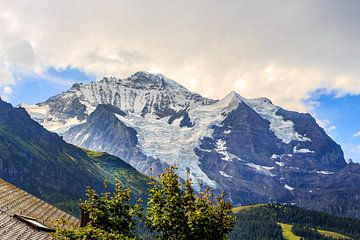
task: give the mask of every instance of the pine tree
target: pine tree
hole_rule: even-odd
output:
[[[148,204],[148,212],[146,218],[146,223],[149,229],[157,233],[157,238],[163,240],[195,240],[226,239],[227,235],[231,230],[234,219],[231,212],[231,205],[225,201],[223,193],[220,197],[215,197],[208,188],[203,192],[195,194],[193,190],[189,172],[183,189],[182,191],[179,176],[175,173],[176,167],[172,166],[159,176],[159,182],[153,181]]]

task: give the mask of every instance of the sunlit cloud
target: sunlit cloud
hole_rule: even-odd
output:
[[[74,1],[58,1],[40,0],[34,1],[0,0],[0,86],[16,84],[12,69],[17,68],[40,75],[45,74],[49,67],[63,69],[70,66],[100,78],[104,76],[126,77],[137,71],[143,70],[155,73],[161,73],[179,82],[189,89],[215,99],[220,99],[232,90],[236,90],[245,97],[268,97],[276,104],[292,110],[307,111],[315,105],[303,104],[317,89],[324,89],[340,96],[360,93],[360,76],[359,61],[360,51],[357,46],[360,39],[359,25],[360,15],[353,11],[360,6],[360,2],[351,0],[344,4],[334,0],[326,1],[288,1],[284,0],[268,1],[229,0],[226,4],[214,0],[200,1],[180,0],[168,1],[160,0],[148,1],[144,0]],[[54,82],[62,83],[55,78]]]
[[[240,79],[236,81],[234,85],[235,89],[236,90],[240,92],[244,92],[246,89],[246,81],[245,81],[241,79]]]
[[[11,94],[12,92],[12,88],[8,86],[6,86],[3,88],[3,92],[6,94]]]

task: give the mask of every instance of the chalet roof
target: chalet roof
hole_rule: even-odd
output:
[[[63,211],[28,193],[1,179],[0,180],[0,239],[34,239],[38,240],[47,239],[51,239],[48,232],[51,228],[55,228],[58,219],[62,219],[66,221],[67,225],[72,226],[79,226],[79,220]]]

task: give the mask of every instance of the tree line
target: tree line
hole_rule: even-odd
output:
[[[302,237],[303,240],[332,240],[335,238],[325,236],[320,233],[317,229],[313,229],[299,224],[296,224],[292,226],[292,232],[296,235]],[[339,240],[342,240],[338,238],[336,238]],[[345,239],[346,238],[342,239],[345,240]]]
[[[248,225],[257,225],[252,227],[254,229],[259,229],[264,234],[259,238],[239,238],[242,239],[267,239],[262,236],[274,236],[278,231],[275,226],[278,223],[284,223],[293,225],[293,233],[306,239],[334,239],[329,237],[320,236],[321,234],[315,229],[320,229],[329,231],[339,233],[352,238],[353,239],[360,239],[360,220],[357,219],[334,216],[321,212],[303,209],[299,207],[290,205],[270,204],[266,204],[255,207],[248,208],[240,211],[236,214],[236,220],[233,232],[229,233],[231,237],[236,232],[252,232],[251,228],[246,227]],[[272,225],[272,227],[262,227],[267,225]],[[277,240],[282,238],[273,238]],[[245,226],[241,228],[238,226]],[[236,238],[229,238],[235,240]]]

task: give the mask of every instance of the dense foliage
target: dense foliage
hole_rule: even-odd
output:
[[[192,184],[188,174],[184,190],[181,189],[180,178],[175,174],[176,167],[170,167],[167,171],[159,176],[159,182],[154,181],[150,193],[150,198],[148,204],[148,211],[146,219],[146,223],[150,230],[156,233],[156,239],[172,240],[190,240],[225,239],[228,232],[230,232],[234,219],[231,213],[231,205],[225,202],[224,195],[217,197],[210,193],[209,188],[204,192],[195,194],[192,188]]]
[[[145,224],[152,233],[144,231],[147,238],[183,240],[196,240],[225,239],[231,229],[234,218],[231,211],[231,205],[224,201],[224,195],[218,197],[214,197],[209,190],[195,194],[193,190],[190,178],[188,178],[183,189],[181,187],[180,180],[176,173],[174,167],[170,167],[166,172],[160,175],[159,182],[153,180],[148,204],[147,215],[145,218]],[[131,205],[131,191],[118,180],[114,193],[107,192],[99,194],[94,190],[90,188],[87,189],[87,200],[81,203],[80,207],[89,217],[90,222],[84,227],[73,229],[64,229],[60,227],[53,236],[58,240],[97,240],[140,239],[136,232],[136,227],[144,224],[137,220],[144,219],[142,210],[139,204]]]
[[[360,239],[360,220],[334,216],[328,214],[315,211],[307,210],[295,206],[287,205],[275,205],[265,204],[260,206],[245,208],[247,209],[242,210],[235,214],[237,219],[234,227],[234,231],[251,231],[251,227],[247,227],[247,225],[251,226],[251,224],[243,223],[247,221],[266,221],[275,224],[279,222],[294,225],[301,225],[306,231],[311,228],[314,229],[320,229],[339,233],[354,239]],[[275,235],[275,228],[269,229]],[[301,230],[297,226],[295,230]],[[237,224],[241,226],[246,226],[241,228]],[[251,238],[254,239],[262,239],[260,238]],[[258,229],[261,229],[260,225]],[[236,239],[235,237],[230,239]]]
[[[88,223],[85,227],[77,229],[63,229],[59,228],[53,238],[60,240],[94,239],[101,240],[135,239],[136,225],[136,219],[142,216],[141,206],[138,204],[131,206],[130,202],[131,198],[130,194],[131,190],[123,185],[120,181],[117,181],[114,193],[106,192],[99,194],[94,190],[90,188],[87,189],[86,194],[88,199],[80,204],[82,211],[88,215],[90,221]],[[107,183],[105,183],[105,188],[108,188]]]
[[[292,229],[291,229],[294,234],[298,236],[303,237],[304,240],[333,240],[333,238],[329,237],[327,237],[323,235],[315,229],[312,229],[308,227],[296,224],[292,226]]]
[[[237,239],[246,240],[266,240],[270,239],[275,240],[283,240],[282,231],[281,227],[276,223],[272,221],[259,219],[256,220],[238,217],[237,215],[232,232],[228,235],[231,240],[239,240]]]

